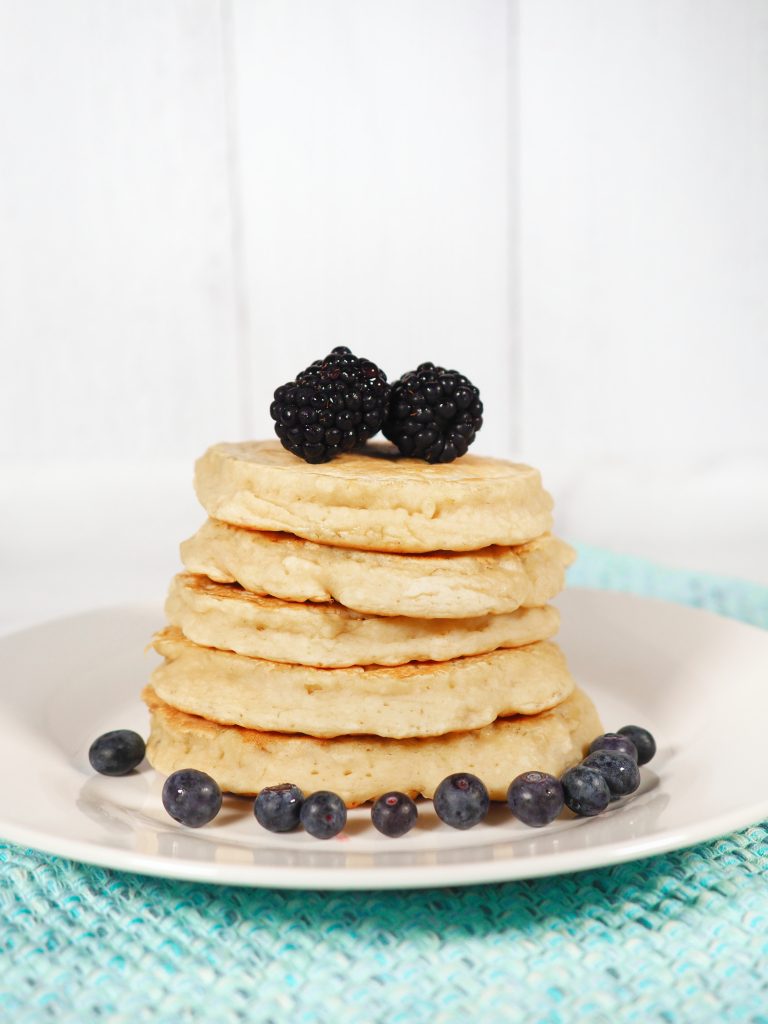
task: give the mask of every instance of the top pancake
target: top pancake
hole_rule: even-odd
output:
[[[363,451],[341,455],[327,464],[309,465],[283,448],[278,441],[256,441],[237,444],[214,444],[196,464],[195,485],[198,498],[210,516],[227,523],[261,530],[286,532],[319,543],[362,550],[408,553],[475,550],[492,545],[520,545],[550,531],[552,499],[542,486],[539,472],[528,466],[471,454],[441,466],[400,456],[391,444],[368,444]]]

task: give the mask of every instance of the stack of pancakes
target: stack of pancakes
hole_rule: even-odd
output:
[[[215,445],[196,464],[196,492],[210,519],[180,548],[186,571],[173,579],[165,608],[170,624],[153,642],[162,659],[143,695],[153,717],[147,756],[163,772],[192,767],[209,772],[226,791],[253,795],[265,786],[292,781],[305,792],[332,789],[351,807],[393,790],[430,797],[444,776],[470,770],[486,783],[492,799],[504,799],[509,782],[520,772],[533,769],[558,774],[580,759],[588,742],[602,730],[591,702],[575,685],[560,649],[550,640],[560,624],[557,610],[547,604],[562,588],[572,549],[551,535],[551,503],[536,469],[472,454],[444,466],[401,457],[392,446],[375,444],[322,465],[308,465],[273,441]]]

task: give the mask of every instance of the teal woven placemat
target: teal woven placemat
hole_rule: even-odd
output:
[[[89,867],[0,843],[0,911],[1,916],[0,1020],[18,1023],[43,1021],[178,1022],[391,1022],[414,1024],[471,1020],[495,1022],[722,1022],[768,1023],[768,823],[671,855],[576,875],[491,886],[396,893],[294,893],[214,887],[165,881]],[[768,588],[699,574],[666,570],[634,559],[584,547],[569,582],[639,592],[699,606],[768,628]]]

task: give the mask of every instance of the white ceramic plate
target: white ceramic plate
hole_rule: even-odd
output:
[[[85,862],[149,874],[209,882],[271,887],[323,889],[404,888],[509,880],[586,869],[660,853],[714,837],[768,817],[768,791],[764,784],[763,749],[768,700],[768,633],[715,615],[653,600],[609,592],[573,589],[560,598],[563,624],[560,639],[576,677],[594,698],[607,730],[638,723],[651,729],[660,745],[656,759],[643,769],[641,790],[592,820],[564,817],[541,831],[524,827],[497,806],[486,823],[466,832],[452,830],[437,820],[429,802],[422,803],[417,828],[397,841],[380,836],[371,826],[367,809],[352,811],[344,834],[325,843],[300,832],[277,836],[262,830],[253,817],[251,801],[228,796],[216,822],[198,830],[184,829],[165,815],[160,798],[162,779],[148,767],[121,779],[94,775],[86,758],[91,740],[108,729],[129,727],[146,734],[146,714],[138,696],[156,656],[143,653],[147,639],[163,620],[158,610],[114,609],[51,622],[0,640],[1,695],[0,700],[0,836],[8,840]]]

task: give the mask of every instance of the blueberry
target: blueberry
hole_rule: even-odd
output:
[[[628,725],[619,729],[619,734],[626,736],[631,740],[637,749],[638,757],[638,764],[643,765],[649,762],[654,756],[656,752],[656,743],[654,738],[651,733],[644,728],[632,725]]]
[[[141,736],[133,731],[124,729],[107,732],[96,739],[91,745],[89,751],[89,761],[95,771],[108,776],[122,776],[133,770],[145,757],[145,743]]]
[[[481,780],[471,773],[455,773],[443,780],[436,789],[433,799],[434,809],[440,819],[452,827],[459,829],[468,829],[479,823],[488,813],[490,800],[487,789]]]
[[[385,835],[393,838],[402,836],[409,831],[414,825],[418,816],[417,806],[407,794],[392,791],[380,796],[375,802],[371,811],[372,823],[378,831]]]
[[[570,769],[563,775],[561,780],[563,788],[565,805],[578,816],[593,816],[603,812],[610,802],[610,792],[607,782],[601,773],[593,768],[579,765]]]
[[[551,775],[543,772],[531,771],[517,776],[508,787],[507,801],[512,812],[522,823],[534,827],[542,827],[552,822],[560,813],[564,805],[563,787],[560,781]]]
[[[305,830],[314,837],[321,839],[329,839],[342,831],[346,824],[347,818],[347,812],[345,804],[337,794],[327,791],[319,791],[305,798],[300,811],[300,821]]]
[[[631,739],[627,736],[614,733],[607,733],[596,738],[590,746],[589,751],[591,753],[600,750],[617,751],[625,754],[630,757],[637,763],[638,759],[638,754],[637,749]]]
[[[220,788],[214,779],[204,772],[194,769],[182,769],[171,774],[165,781],[162,792],[163,805],[170,816],[179,823],[195,828],[205,825],[216,817],[222,805],[222,796]]]
[[[263,788],[259,793],[254,802],[254,813],[260,825],[271,832],[285,832],[296,828],[299,824],[301,807],[304,799],[302,791],[295,785],[287,783]]]
[[[638,766],[632,758],[618,751],[598,750],[588,755],[583,762],[585,766],[593,768],[602,774],[607,783],[612,796],[617,798],[634,792],[640,786],[640,774]]]

